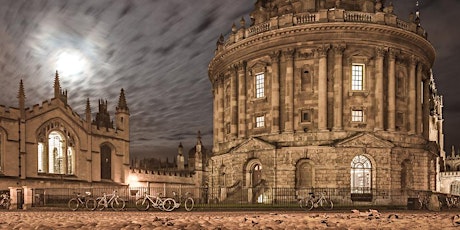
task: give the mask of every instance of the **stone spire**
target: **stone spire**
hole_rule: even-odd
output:
[[[89,98],[87,98],[86,107],[85,113],[86,115],[86,122],[90,123],[91,121],[91,113],[90,102]]]
[[[117,111],[124,110],[125,112],[129,112],[129,111],[126,100],[124,92],[124,89],[122,88],[120,93],[118,105],[116,109]]]
[[[57,70],[56,69],[54,84],[54,97],[56,98],[60,98],[61,89],[60,84],[59,75]]]
[[[22,118],[25,113],[25,93],[22,78],[20,81],[18,95],[19,107],[21,114],[21,116]]]

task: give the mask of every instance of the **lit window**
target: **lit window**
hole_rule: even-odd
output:
[[[363,122],[364,120],[364,115],[363,110],[352,110],[352,122]]]
[[[352,90],[363,90],[364,74],[364,65],[360,64],[353,64],[352,67]]]
[[[256,98],[261,98],[265,96],[264,91],[264,73],[258,73],[260,74],[256,74]]]
[[[370,160],[366,157],[362,155],[359,155],[354,157],[351,163],[351,192],[354,193],[370,193],[371,191],[371,176],[372,166]]]
[[[264,123],[265,117],[263,116],[259,116],[257,117],[256,118],[256,128],[263,127],[265,126],[265,121]]]
[[[64,134],[59,131],[51,131],[48,136],[48,140],[45,142],[42,141],[38,142],[37,163],[37,170],[39,173],[64,174],[71,175],[75,173],[75,149],[73,145],[73,140],[66,138]]]

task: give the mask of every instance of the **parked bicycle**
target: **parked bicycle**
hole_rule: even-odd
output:
[[[191,194],[190,192],[186,192],[183,196],[178,196],[180,195],[173,191],[173,198],[175,203],[174,205],[174,209],[179,209],[182,203],[186,211],[190,211],[193,209],[194,205],[194,200],[191,196]]]
[[[449,209],[454,208],[459,208],[460,206],[460,201],[459,197],[455,196],[448,196],[450,195],[446,196],[446,202],[447,206]]]
[[[419,209],[424,209],[422,208],[428,209],[429,205],[429,196],[425,194],[419,194],[417,195],[419,204]]]
[[[326,197],[326,193],[324,192],[320,193],[320,196],[318,197],[315,196],[313,192],[309,193],[310,197],[305,198],[302,200],[300,205],[301,207],[306,209],[307,210],[311,210],[320,206],[325,210],[332,210],[333,208],[333,204],[332,200]]]
[[[0,195],[0,206],[6,209],[10,209],[9,208],[11,204],[11,200],[9,194],[5,193],[4,193]]]
[[[124,209],[125,205],[125,201],[120,197],[119,198],[118,192],[114,190],[112,194],[109,194],[103,193],[103,196],[96,199],[97,203],[97,208],[100,210],[104,210],[104,209],[109,207],[109,204],[112,209],[116,211],[121,211]]]
[[[68,206],[72,211],[76,211],[77,210],[81,207],[85,207],[89,210],[95,210],[97,206],[97,203],[95,199],[91,197],[91,192],[85,192],[86,196],[79,195],[81,194],[79,193],[73,193],[77,196],[76,197],[72,198],[68,201]]]
[[[168,204],[171,203],[171,198],[162,198],[162,196],[160,192],[158,196],[152,195],[151,195],[147,192],[145,192],[143,197],[138,198],[136,201],[136,208],[140,211],[146,211],[151,207],[156,208],[163,211],[169,211],[164,209],[164,204],[167,199],[168,206],[172,206]]]

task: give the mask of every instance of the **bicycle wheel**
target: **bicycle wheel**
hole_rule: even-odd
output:
[[[70,199],[68,203],[68,207],[73,211],[74,211],[78,210],[79,206],[79,201],[75,198],[71,198],[73,199]]]
[[[165,211],[171,212],[170,211],[174,210],[176,203],[174,199],[170,198],[166,198],[163,202],[161,206],[162,206],[162,210]]]
[[[150,201],[149,200],[142,197],[136,200],[136,208],[140,211],[146,211],[148,210],[150,205]]]
[[[328,199],[325,199],[321,201],[321,205],[324,210],[332,210],[333,208],[333,204],[332,200]]]
[[[108,200],[106,200],[102,198],[98,198],[96,199],[97,203],[97,209],[101,211],[105,209],[107,201]]]
[[[184,206],[186,211],[190,211],[192,210],[194,206],[194,202],[193,198],[190,197],[186,198],[186,199],[184,203]]]
[[[314,206],[314,203],[312,199],[308,199],[308,201],[307,199],[305,203],[304,203],[306,211],[307,210],[312,210]]]
[[[93,211],[97,208],[97,201],[93,198],[87,198],[86,202],[85,204],[87,209]]]
[[[124,209],[125,205],[125,201],[121,198],[115,198],[111,204],[112,209],[116,211],[122,211]]]

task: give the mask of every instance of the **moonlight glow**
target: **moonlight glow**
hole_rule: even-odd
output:
[[[73,50],[66,50],[59,52],[56,56],[56,67],[59,72],[68,75],[75,75],[84,72],[87,67],[87,62],[85,58],[80,52]]]

